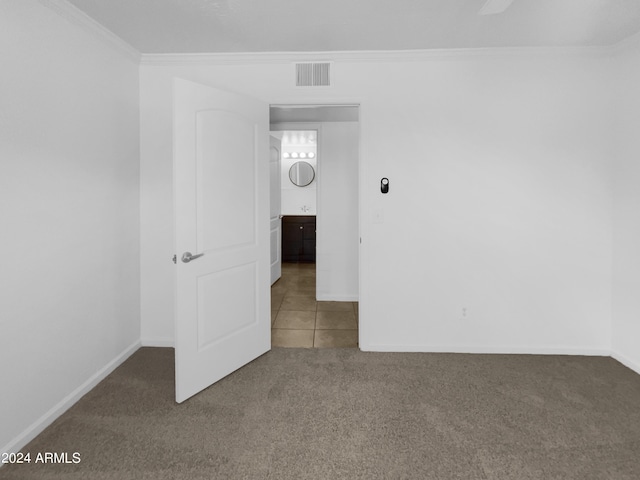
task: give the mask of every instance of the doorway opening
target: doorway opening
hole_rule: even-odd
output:
[[[270,109],[271,151],[271,239],[272,347],[358,347],[359,195],[359,106],[352,105],[272,105]]]

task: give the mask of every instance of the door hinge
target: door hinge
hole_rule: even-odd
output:
[[[176,264],[177,264],[177,256],[175,253],[172,258],[173,263]]]

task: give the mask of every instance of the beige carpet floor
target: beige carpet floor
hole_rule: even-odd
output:
[[[47,464],[11,465],[0,468],[0,479],[155,479],[504,479],[515,480],[538,479],[640,479],[640,376],[610,358],[553,356],[365,353],[354,349],[275,349],[181,405],[174,404],[173,350],[142,348],[25,448],[33,457],[41,452],[78,452],[82,458],[79,464]]]

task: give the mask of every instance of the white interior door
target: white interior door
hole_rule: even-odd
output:
[[[281,254],[282,250],[281,245],[281,178],[281,140],[274,136],[270,136],[270,235],[270,243],[271,253],[270,257],[271,263],[271,286],[281,277]]]
[[[176,402],[182,402],[270,349],[269,237],[269,117],[268,106],[256,100],[177,78],[174,84],[174,171],[175,225],[177,260],[175,340],[176,384]]]

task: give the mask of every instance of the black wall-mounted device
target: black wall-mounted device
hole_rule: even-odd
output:
[[[389,179],[385,177],[381,179],[381,191],[383,194],[387,194],[389,191]]]

